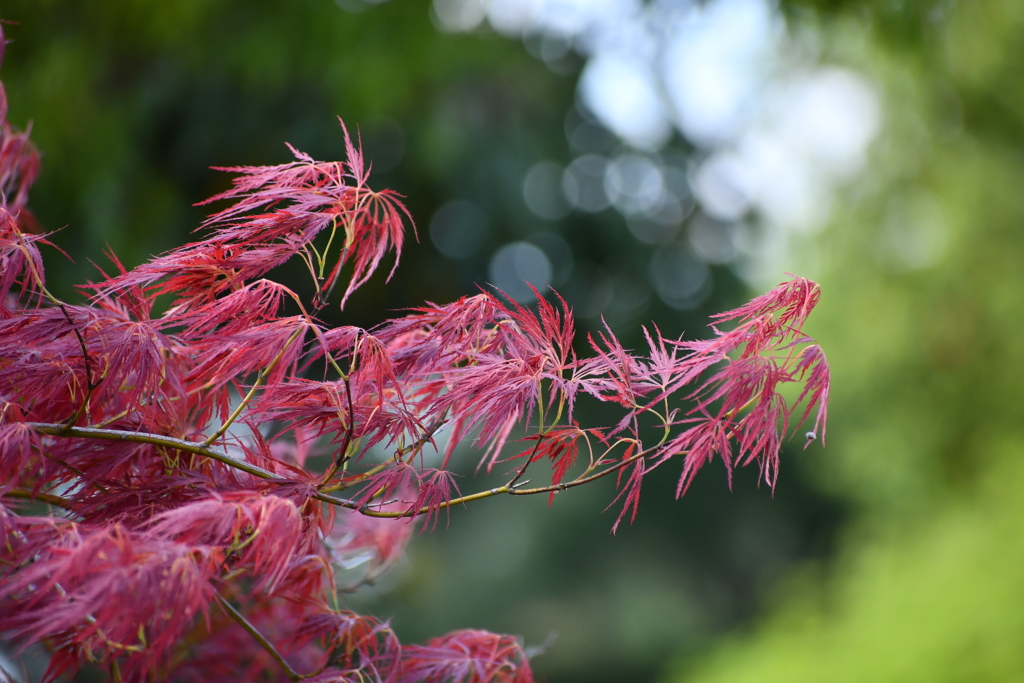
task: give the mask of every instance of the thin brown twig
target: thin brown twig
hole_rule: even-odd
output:
[[[284,671],[287,677],[292,681],[298,681],[305,677],[293,669],[269,640],[250,622],[222,596],[218,595],[216,600],[226,614],[250,634],[253,638],[275,661]]]
[[[22,489],[11,489],[2,493],[2,495],[7,497],[42,502],[59,507],[69,511],[74,512],[74,503],[70,500],[57,495],[40,492],[34,492]]]
[[[522,478],[530,464],[534,461],[534,457],[542,442],[547,435],[547,431],[543,433],[539,434],[536,442],[533,448],[530,452],[524,463],[512,480],[506,485],[513,489],[516,483]]]
[[[84,337],[75,325],[73,320],[70,315],[64,302],[53,298],[63,313],[68,324],[78,341],[83,355],[83,360],[86,377],[86,393],[81,404],[72,416],[68,418],[66,424],[71,427],[78,421],[86,410],[94,390],[96,386],[93,382],[91,364],[87,346]]]
[[[430,427],[414,442],[397,450],[392,458],[364,472],[355,475],[345,483],[344,481],[319,489],[325,493],[329,493],[344,490],[382,471],[394,463],[402,459],[409,453],[416,453],[432,440],[440,428],[446,424],[446,416],[449,409],[445,409]]]
[[[326,485],[342,466],[348,461],[349,457],[347,452],[351,444],[354,433],[354,409],[350,384],[348,376],[342,375],[342,380],[345,386],[347,409],[348,407],[348,423],[345,436],[341,446],[338,450],[338,455],[334,459],[330,467],[324,475],[322,479],[322,485]]]
[[[75,437],[144,443],[172,448],[214,459],[224,464],[265,480],[281,483],[292,483],[292,480],[282,477],[262,468],[233,458],[226,453],[208,448],[199,443],[153,434],[115,430],[78,427],[67,428],[59,424],[37,423],[25,423],[37,433],[62,437]],[[567,482],[529,489],[517,489],[513,483],[463,496],[443,502],[436,506],[425,506],[415,510],[394,511],[388,510],[373,510],[368,505],[318,492],[313,494],[314,498],[323,502],[356,511],[371,517],[388,518],[417,517],[437,509],[448,508],[501,494],[530,495],[566,490],[604,477],[639,459],[654,453],[655,447],[641,451],[597,473]]]
[[[259,372],[256,380],[246,395],[225,422],[210,436],[202,444],[205,448],[219,439],[238,418],[251,401],[256,392],[283,357],[286,351],[305,329],[301,325],[288,339],[281,350],[268,365],[265,369]]]

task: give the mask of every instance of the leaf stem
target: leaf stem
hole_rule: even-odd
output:
[[[342,379],[345,389],[348,416],[346,433],[342,444],[338,451],[338,455],[334,459],[330,467],[323,477],[322,484],[327,484],[338,470],[342,466],[346,464],[349,458],[348,449],[351,444],[354,433],[354,423],[355,419],[350,382],[348,376],[343,376]]]
[[[253,638],[275,661],[284,671],[287,677],[292,681],[299,681],[304,677],[293,669],[269,640],[250,622],[224,598],[218,595],[217,599],[218,603],[227,615],[231,618],[250,634]]]
[[[220,438],[238,418],[253,398],[256,392],[283,357],[287,350],[306,328],[299,326],[288,339],[279,353],[275,356],[267,367],[259,373],[255,382],[249,391],[225,422],[210,436],[202,442],[202,446],[207,447]]]

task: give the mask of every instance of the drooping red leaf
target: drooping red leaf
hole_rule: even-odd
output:
[[[414,527],[407,519],[369,517],[355,511],[343,510],[338,513],[333,530],[325,540],[331,558],[344,568],[351,569],[365,562],[370,563],[366,573],[371,579],[381,574],[393,564],[401,555],[412,534]]]
[[[348,610],[337,611],[324,609],[305,616],[287,640],[285,646],[289,652],[315,641],[324,649],[327,661],[334,670],[333,675],[339,677],[326,680],[357,680],[381,683],[394,680],[400,669],[402,647],[389,625],[370,617],[362,616]]]
[[[403,669],[397,683],[533,683],[533,678],[527,657],[521,645],[512,637],[479,630],[460,630],[430,641],[425,645],[412,645],[403,647]]]
[[[204,500],[184,504],[155,516],[148,524],[148,530],[155,538],[171,540],[191,546],[223,546],[226,552],[238,555],[235,567],[251,567],[255,589],[273,593],[287,578],[293,566],[313,550],[318,539],[316,528],[308,525],[293,502],[276,496],[239,492],[231,494],[220,494]]]
[[[612,504],[624,496],[623,506],[612,528],[612,534],[616,533],[618,527],[628,510],[632,509],[629,522],[634,522],[637,514],[643,477],[647,471],[644,459],[639,459],[627,468],[631,473]],[[626,451],[622,459],[626,459],[632,454],[632,449]]]
[[[426,510],[422,531],[428,526],[435,527],[442,507],[443,506],[450,521],[450,509],[449,504],[454,496],[459,496],[459,491],[452,472],[441,469],[426,469],[421,474],[420,487],[416,499],[413,504],[413,508]],[[433,516],[433,526],[430,525]]]

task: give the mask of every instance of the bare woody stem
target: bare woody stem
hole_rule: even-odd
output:
[[[653,453],[654,448],[641,451],[629,457],[610,466],[606,469],[588,476],[582,476],[567,482],[528,489],[517,488],[513,482],[502,486],[453,499],[449,501],[440,503],[435,509],[425,506],[417,510],[395,511],[372,511],[359,508],[360,512],[369,516],[394,518],[413,517],[427,514],[430,510],[449,508],[454,506],[503,494],[520,495],[535,495],[566,490],[598,480]]]
[[[224,598],[218,595],[216,600],[226,614],[250,634],[253,638],[275,661],[284,671],[287,677],[292,681],[298,681],[305,677],[293,669],[269,640],[250,622]]]
[[[349,447],[352,443],[354,432],[354,423],[355,419],[350,382],[348,376],[343,374],[342,379],[345,389],[348,418],[348,423],[345,436],[342,444],[328,471],[323,476],[321,485],[326,485],[337,472],[339,468],[345,465],[350,456],[348,452]]]
[[[289,479],[281,477],[267,470],[233,458],[224,452],[211,449],[199,443],[148,433],[79,427],[68,428],[61,424],[39,423],[24,423],[39,434],[60,437],[71,437],[143,443],[175,449],[211,458],[231,467],[268,481],[283,484],[294,483]],[[395,511],[389,510],[375,510],[369,505],[329,495],[323,492],[315,492],[312,497],[322,502],[356,511],[367,516],[382,518],[400,518],[424,515],[435,509],[443,509],[503,494],[520,495],[533,495],[565,490],[598,480],[654,452],[656,448],[650,448],[641,451],[598,472],[562,483],[528,489],[516,487],[515,480],[506,485],[452,499],[435,506],[427,506],[414,510]]]
[[[238,418],[254,397],[256,392],[283,357],[286,351],[306,328],[300,326],[288,339],[281,350],[264,370],[259,373],[255,382],[249,391],[225,422],[210,436],[202,443],[203,447],[208,447],[222,436]]]
[[[77,339],[82,353],[84,369],[86,377],[86,392],[79,407],[66,421],[67,426],[73,426],[81,417],[87,409],[93,393],[98,383],[94,382],[89,353],[84,336],[75,325],[65,303],[56,297],[44,286],[40,285],[40,292],[61,310],[71,330]],[[31,264],[31,258],[28,262]]]
[[[87,427],[78,427],[64,428],[61,424],[41,423],[25,423],[37,433],[52,436],[75,437],[148,444],[171,448],[211,458],[225,464],[263,479],[281,479],[277,475],[264,469],[236,459],[224,452],[205,447],[200,443],[149,433]]]
[[[539,435],[533,448],[528,455],[524,463],[513,478],[507,485],[510,489],[514,489],[516,484],[525,474],[529,466],[534,460],[536,454],[542,442],[547,435],[547,432],[544,432]]]
[[[46,503],[73,512],[75,511],[74,504],[71,500],[52,494],[40,492],[36,493],[21,489],[12,489],[0,494],[1,495],[7,497]]]
[[[86,410],[96,385],[93,380],[90,358],[84,337],[80,331],[76,328],[65,304],[46,292],[46,295],[52,299],[56,303],[63,313],[68,324],[78,341],[83,355],[83,360],[87,386],[85,395],[79,407],[73,415],[69,417],[66,424],[71,427],[79,420]]]

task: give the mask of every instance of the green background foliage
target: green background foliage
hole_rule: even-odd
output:
[[[834,397],[827,455],[815,465],[817,485],[849,501],[854,513],[842,533],[837,556],[824,565],[795,572],[755,623],[699,662],[680,661],[671,681],[1007,681],[1024,679],[1022,541],[1024,455],[1021,412],[1024,214],[1020,188],[1024,182],[1024,94],[1014,77],[1024,69],[1024,6],[1011,0],[979,2],[817,3],[820,13],[793,10],[797,21],[817,21],[831,51],[868,72],[883,88],[887,122],[868,175],[846,199],[822,241],[827,258],[820,279],[828,298],[814,325],[834,367]],[[895,249],[917,229],[937,253],[927,267],[911,268]]]

